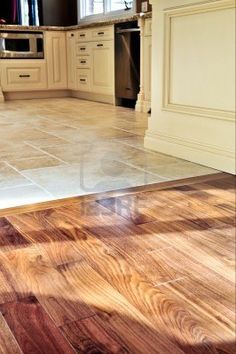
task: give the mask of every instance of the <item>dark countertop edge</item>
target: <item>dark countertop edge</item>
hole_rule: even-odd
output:
[[[60,26],[33,26],[11,25],[0,25],[0,30],[14,31],[18,30],[23,31],[69,31],[81,29],[85,28],[89,28],[101,26],[106,26],[124,22],[128,22],[137,20],[141,18],[145,19],[147,18],[151,18],[153,13],[149,12],[148,13],[140,14],[135,14],[129,17],[120,17],[107,19],[103,19],[99,21],[95,22],[81,22],[81,23],[77,25],[64,27]]]

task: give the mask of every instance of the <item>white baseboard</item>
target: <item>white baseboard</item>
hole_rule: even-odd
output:
[[[147,131],[145,136],[144,143],[145,148],[146,148],[180,158],[206,166],[212,168],[236,175],[236,160],[235,151],[231,151],[223,150],[217,146],[207,145],[195,141],[183,139],[179,137],[175,137],[166,135],[161,133],[155,133]]]

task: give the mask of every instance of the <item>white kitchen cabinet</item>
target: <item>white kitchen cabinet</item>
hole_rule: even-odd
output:
[[[1,60],[1,82],[2,90],[6,92],[23,91],[43,90],[47,89],[47,79],[46,64],[44,60],[21,60],[18,59],[14,60]]]
[[[114,41],[110,41],[105,41],[93,42],[91,45],[91,90],[96,93],[114,95]]]
[[[67,35],[67,72],[68,84],[68,88],[72,90],[76,89],[76,33],[74,32],[68,32]]]
[[[65,32],[59,31],[50,31],[45,34],[46,39],[45,52],[47,64],[48,80],[48,89],[58,90],[59,89],[67,89],[67,70],[66,47],[66,36]]]

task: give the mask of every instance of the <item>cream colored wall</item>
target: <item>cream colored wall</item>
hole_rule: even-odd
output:
[[[235,173],[235,35],[235,2],[231,0],[205,1],[198,0],[152,0],[153,8],[152,98],[152,112],[145,138],[145,147],[173,155],[227,172]]]

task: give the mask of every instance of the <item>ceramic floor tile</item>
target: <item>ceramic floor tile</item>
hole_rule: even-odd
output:
[[[40,188],[40,187],[34,185],[30,185],[28,186],[24,186],[6,189],[2,190],[0,188],[0,209],[2,209],[14,207],[42,202],[50,200],[54,199],[53,198],[53,196]]]
[[[43,169],[39,169],[34,171],[25,171],[24,175],[28,177],[37,184],[41,186],[52,194],[57,198],[60,198],[68,196],[82,195],[100,192],[103,191],[120,189],[160,182],[165,180],[167,180],[159,177],[131,167],[121,162],[113,160],[104,160],[100,161],[94,161],[92,164],[87,162],[83,163],[70,165],[65,168],[61,166]]]
[[[37,202],[59,198],[142,185],[167,180],[183,178],[207,174],[217,172],[211,169],[179,159],[150,151],[144,148],[144,135],[148,122],[148,115],[127,108],[69,98],[60,98],[58,99],[40,99],[9,101],[0,104],[0,129],[1,133],[0,148],[0,208],[17,205]]]
[[[4,189],[16,186],[24,186],[32,184],[32,182],[28,180],[28,179],[24,177],[14,169],[10,166],[3,162],[1,162],[0,165],[0,189]]]
[[[45,157],[39,157],[24,159],[13,160],[9,160],[9,165],[13,167],[19,171],[29,170],[33,170],[41,168],[51,167],[61,165],[64,163],[62,162],[49,156],[45,155]]]

